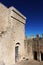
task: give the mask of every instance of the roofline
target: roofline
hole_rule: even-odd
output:
[[[0,5],[4,6],[6,9],[9,9],[9,8],[12,9],[13,12],[15,12],[25,20],[26,20],[26,17],[21,13],[14,7],[12,6],[8,8],[6,7],[8,6],[6,6],[2,3],[0,1]]]
[[[24,19],[26,20],[26,17],[14,7],[12,6],[8,8],[12,9],[13,12],[15,12]]]
[[[6,7],[4,8],[8,9],[8,7],[4,5],[4,4],[0,2],[0,5]]]

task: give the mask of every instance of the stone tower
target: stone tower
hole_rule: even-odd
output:
[[[26,17],[19,12],[18,10],[13,7],[10,7],[8,8],[1,3],[0,4],[0,62],[6,63],[4,64],[7,65],[15,64],[15,62],[17,62],[21,60],[22,60],[25,55],[24,43],[25,31],[25,23]]]

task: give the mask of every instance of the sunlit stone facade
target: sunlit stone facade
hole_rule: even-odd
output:
[[[23,58],[24,56],[25,58],[25,51],[24,46],[25,32],[25,25],[26,17],[24,16],[17,10],[13,7],[10,7],[8,8],[1,3],[0,4],[0,63],[2,63],[6,65],[12,65],[16,63],[14,62],[18,62],[22,60]]]
[[[25,45],[26,55],[27,59],[31,60],[42,61],[43,61],[43,33],[41,38],[39,35],[36,35],[36,38],[33,37],[33,35],[30,39],[26,38],[25,41],[26,42]]]

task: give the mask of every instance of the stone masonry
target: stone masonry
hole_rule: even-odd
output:
[[[16,9],[14,7],[10,7],[8,8],[1,3],[0,4],[0,63],[7,65],[12,65],[16,63],[14,62],[18,62],[22,60],[25,55],[24,43],[25,35],[25,25],[26,17],[23,15]]]
[[[33,35],[30,39],[26,38],[25,41],[26,42],[25,45],[26,55],[27,59],[32,60],[43,61],[43,33],[41,38],[39,35],[36,35],[35,39]]]

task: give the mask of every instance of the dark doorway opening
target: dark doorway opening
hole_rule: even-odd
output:
[[[43,53],[41,53],[41,61],[43,61]]]
[[[18,60],[18,46],[16,46],[15,49],[15,62],[19,61]]]
[[[38,52],[34,51],[34,60],[37,60],[37,53]]]

